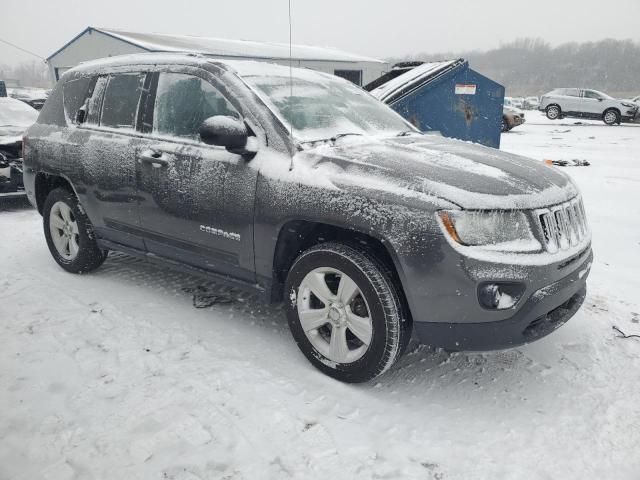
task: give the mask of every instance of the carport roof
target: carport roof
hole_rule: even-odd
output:
[[[47,58],[48,61],[84,34],[93,31],[101,33],[138,47],[149,52],[191,52],[212,56],[234,58],[289,59],[289,43],[263,42],[247,40],[237,40],[183,35],[131,32],[105,28],[89,27]],[[363,62],[386,63],[381,60],[328,48],[293,44],[291,50],[293,60],[348,62]]]

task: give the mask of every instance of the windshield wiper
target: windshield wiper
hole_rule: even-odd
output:
[[[347,136],[355,135],[356,136],[363,136],[363,134],[361,133],[354,133],[348,132],[350,133],[341,133],[334,136],[330,138],[330,140],[335,142],[338,139]]]
[[[422,135],[422,132],[421,132],[414,130],[406,130],[398,133],[396,136],[399,137],[407,136],[413,134],[418,134]]]
[[[346,132],[348,133],[340,133],[328,138],[317,139],[313,140],[307,140],[299,143],[304,144],[323,142],[329,142],[329,141],[334,143],[339,139],[346,136],[352,136],[350,135],[359,136],[364,136],[364,134],[360,133],[350,132]]]

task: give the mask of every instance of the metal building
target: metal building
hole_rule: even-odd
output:
[[[416,62],[397,64],[389,72],[364,87],[373,95],[390,106],[422,131],[438,131],[445,136],[478,143],[499,149],[505,87],[469,68],[468,62],[463,59],[445,61],[426,63]]]
[[[84,61],[124,54],[152,52],[188,52],[197,53],[216,58],[257,60],[289,65],[289,44],[178,35],[129,32],[102,28],[88,27],[47,58],[53,80],[57,81],[66,70]],[[312,46],[292,45],[293,66],[312,69],[341,76],[359,85],[364,85],[381,76],[390,66],[383,61],[333,49]]]

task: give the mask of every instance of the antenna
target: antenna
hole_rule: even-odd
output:
[[[292,27],[291,4],[291,0],[288,0],[288,9],[289,31],[289,59],[290,87],[290,110],[291,112],[293,97],[293,93],[292,54]],[[293,170],[293,158],[295,154],[295,144],[293,134],[292,115],[289,121],[290,131],[290,137],[292,142],[294,146],[294,149],[291,155],[289,171]]]

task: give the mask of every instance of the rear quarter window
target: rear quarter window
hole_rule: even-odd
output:
[[[38,116],[37,123],[42,124],[55,125],[63,127],[66,126],[66,122],[63,105],[63,101],[62,84],[59,82],[53,89]]]

